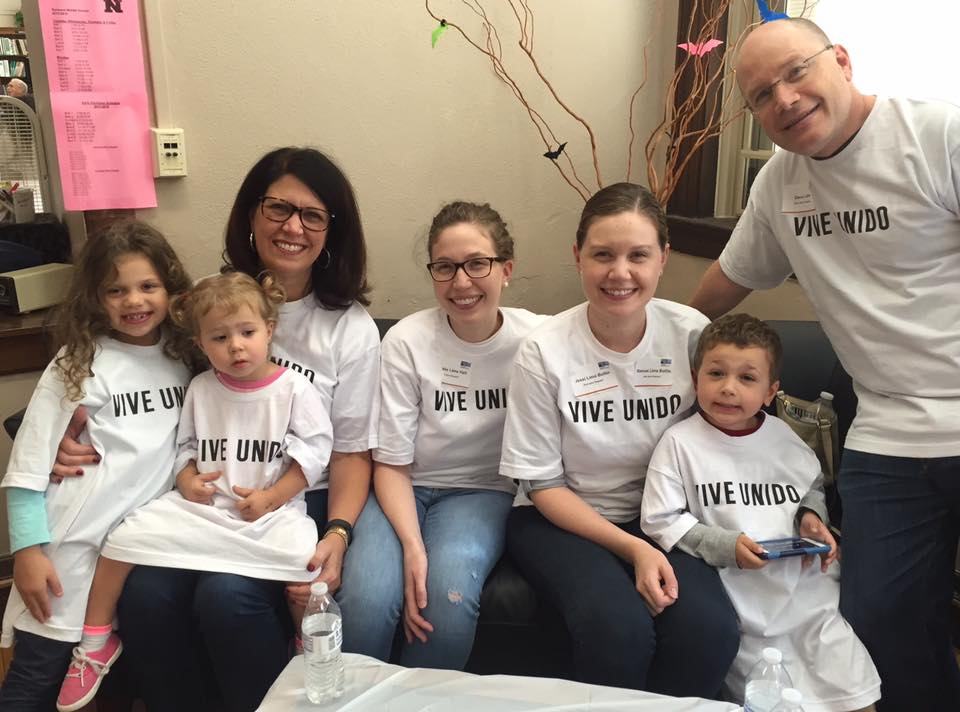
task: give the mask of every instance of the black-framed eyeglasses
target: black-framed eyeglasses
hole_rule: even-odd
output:
[[[280,223],[286,222],[293,214],[297,213],[304,228],[308,230],[319,232],[326,231],[334,218],[334,214],[320,208],[310,207],[299,208],[285,200],[269,196],[259,197],[261,213],[268,220]]]
[[[453,280],[458,270],[462,269],[468,277],[476,279],[486,277],[491,273],[493,263],[503,263],[507,259],[498,257],[477,257],[461,262],[441,261],[431,262],[426,265],[433,280],[437,282],[444,282]]]
[[[754,93],[752,97],[747,98],[748,108],[757,113],[771,106],[775,88],[781,83],[792,85],[801,83],[808,75],[811,65],[816,58],[825,52],[834,48],[833,44],[829,44],[822,49],[802,61],[787,68],[781,75],[780,79]]]

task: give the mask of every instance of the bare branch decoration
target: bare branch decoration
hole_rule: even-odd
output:
[[[725,101],[721,85],[729,76],[725,50],[709,53],[689,54],[678,64],[666,88],[663,116],[644,143],[648,185],[663,206],[667,204],[692,156],[742,114],[742,110],[729,112],[732,92]],[[565,151],[551,161],[565,181],[586,201],[594,190],[604,186],[599,160],[596,134],[590,124],[561,97],[542,69],[534,53],[534,13],[529,0],[506,0],[514,16],[519,34],[517,45],[529,62],[542,87],[546,88],[556,105],[583,128],[590,145],[596,188],[589,187],[578,175],[570,154],[576,143],[567,136],[561,141],[544,116],[544,109],[533,107],[521,87],[515,71],[504,60],[502,34],[491,19],[481,0],[460,0],[480,20],[480,37],[474,37],[448,13],[442,19],[472,47],[488,58],[498,79],[508,86],[536,128],[549,157],[561,143],[568,143]],[[714,38],[726,15],[732,0],[693,0],[692,17],[702,14],[703,21],[696,38],[688,38],[689,42],[702,43]],[[626,180],[631,178],[636,132],[634,128],[634,108],[637,98],[648,83],[648,50],[654,34],[652,30],[643,48],[643,79],[630,98],[628,120],[630,136],[627,152]],[[690,88],[681,100],[677,96],[680,83],[689,79]],[[424,0],[426,12],[438,23],[442,18],[432,10],[430,0]],[[700,113],[704,117],[699,123],[693,122]],[[663,164],[658,158],[663,151]],[[664,5],[657,5],[661,13]]]

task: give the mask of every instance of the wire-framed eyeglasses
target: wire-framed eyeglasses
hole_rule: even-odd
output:
[[[477,257],[461,262],[441,261],[431,262],[426,265],[433,280],[437,282],[444,282],[453,280],[458,270],[462,269],[468,277],[476,279],[486,277],[491,273],[493,263],[503,263],[507,259],[499,257]]]
[[[310,207],[299,208],[285,200],[269,196],[263,196],[259,198],[262,216],[271,221],[281,223],[286,222],[293,214],[298,213],[301,223],[305,229],[318,232],[326,231],[334,218],[334,214],[320,208]]]
[[[789,67],[781,74],[781,78],[769,85],[759,90],[747,99],[748,108],[757,113],[771,106],[775,88],[781,83],[795,85],[804,81],[808,74],[814,60],[820,55],[829,50],[833,49],[834,45],[829,44],[822,49],[800,62]]]

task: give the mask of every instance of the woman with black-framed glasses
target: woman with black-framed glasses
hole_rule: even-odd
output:
[[[306,377],[316,388],[333,424],[334,445],[329,468],[318,488],[306,493],[308,512],[317,522],[320,538],[311,566],[321,569],[318,577],[336,591],[353,525],[367,500],[372,469],[369,449],[375,446],[379,397],[379,333],[367,311],[366,250],[358,207],[349,180],[329,158],[315,149],[287,147],[266,153],[251,169],[240,186],[227,224],[224,257],[227,266],[257,278],[265,269],[274,273],[287,294],[272,341],[272,360]],[[289,585],[239,576],[137,566],[127,582],[119,609],[128,661],[149,710],[214,709],[207,699],[210,687],[217,687],[227,710],[254,710],[288,660],[293,630],[285,598],[306,602],[308,585]]]
[[[442,208],[433,220],[428,236],[429,271],[438,305],[402,319],[385,335],[381,349],[381,411],[378,446],[373,452],[375,496],[371,495],[359,519],[338,598],[343,612],[344,650],[388,660],[399,623],[407,640],[399,652],[399,662],[407,667],[464,668],[473,643],[482,586],[503,549],[506,520],[514,498],[514,484],[498,475],[509,367],[520,340],[543,319],[525,310],[501,307],[501,295],[513,271],[513,241],[502,218],[490,206],[456,201]]]

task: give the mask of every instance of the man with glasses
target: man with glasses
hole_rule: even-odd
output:
[[[954,564],[960,525],[960,109],[946,104],[867,96],[855,89],[849,53],[806,19],[788,19],[760,25],[743,43],[736,69],[741,94],[769,137],[781,148],[757,176],[745,211],[718,261],[709,267],[690,304],[713,318],[730,310],[754,289],[773,288],[795,273],[855,386],[859,410],[848,435],[838,480],[844,510],[841,610],[869,649],[882,678],[881,710],[960,709],[960,675],[951,645],[951,606]]]

